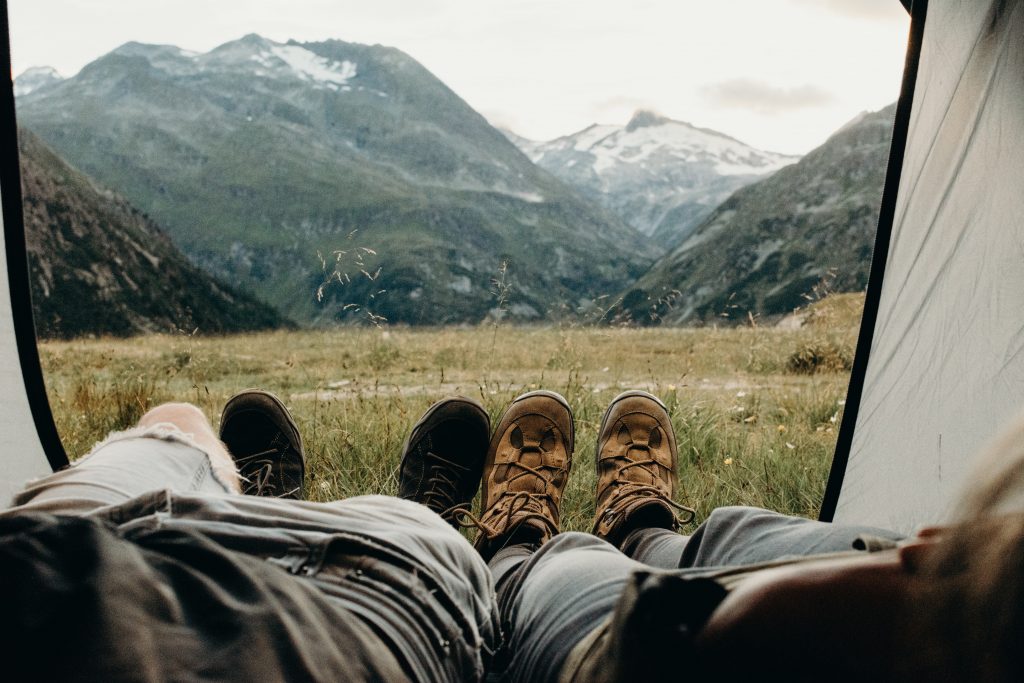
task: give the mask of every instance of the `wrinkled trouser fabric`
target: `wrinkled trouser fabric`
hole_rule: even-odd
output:
[[[639,529],[624,540],[622,551],[590,534],[561,533],[542,546],[516,545],[501,550],[488,563],[494,575],[506,644],[505,655],[496,674],[509,681],[556,681],[568,654],[591,630],[610,615],[633,572],[653,568],[679,570],[679,574],[697,576],[714,569],[749,565],[819,554],[863,549],[863,536],[899,540],[898,534],[873,528],[834,525],[747,507],[727,507],[714,510],[690,538],[666,529]]]
[[[0,512],[0,600],[7,618],[0,621],[0,658],[12,680],[400,680],[461,681],[482,679],[490,652],[498,646],[497,610],[489,570],[470,544],[438,516],[414,502],[381,496],[361,496],[330,504],[230,494],[212,469],[208,454],[170,424],[114,434],[68,469],[29,483],[15,499],[16,507]]]

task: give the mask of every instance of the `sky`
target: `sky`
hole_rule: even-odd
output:
[[[719,131],[766,150],[803,155],[860,112],[882,108],[897,99],[910,20],[898,0],[308,0],[8,0],[14,75],[31,66],[52,65],[64,76],[72,76],[84,65],[128,41],[170,44],[201,53],[253,31],[276,41],[336,39],[397,47],[422,63],[493,124],[535,140],[547,140],[576,132],[593,123],[624,124],[636,110],[643,109]]]

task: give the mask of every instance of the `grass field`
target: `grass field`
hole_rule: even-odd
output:
[[[845,295],[828,298],[805,311],[805,324],[797,329],[752,326],[718,329],[652,329],[488,326],[437,329],[361,328],[255,334],[213,338],[183,335],[41,343],[40,353],[58,429],[70,455],[78,457],[110,430],[130,426],[146,409],[166,400],[186,400],[201,406],[216,427],[222,405],[236,390],[256,386],[279,394],[294,414],[306,442],[309,497],[328,501],[368,492],[395,493],[398,457],[409,428],[433,401],[448,394],[464,394],[482,401],[495,421],[509,401],[523,391],[541,387],[563,393],[574,410],[578,430],[574,464],[563,508],[563,529],[589,530],[594,508],[596,432],[607,402],[623,389],[643,388],[661,397],[669,407],[680,448],[678,501],[697,509],[697,523],[719,504],[751,504],[812,518],[817,515],[841,417],[862,297]]]

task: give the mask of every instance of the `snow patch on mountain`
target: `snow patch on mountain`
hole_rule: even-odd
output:
[[[14,80],[14,93],[16,97],[21,97],[41,88],[57,83],[65,79],[53,68],[48,66],[42,66],[38,67],[31,67],[27,69]]]
[[[268,69],[275,69],[283,65],[302,80],[312,83],[314,88],[324,88],[334,90],[349,90],[348,82],[358,74],[358,68],[354,62],[347,60],[337,62],[322,57],[307,49],[297,45],[286,45],[276,44],[268,42],[266,49],[261,49],[250,56],[250,60],[255,62]]]
[[[681,163],[694,164],[710,162],[718,175],[758,175],[773,172],[793,162],[798,158],[758,150],[727,136],[704,130],[683,122],[660,119],[653,125],[635,126],[631,123],[624,128],[610,125],[594,125],[575,135],[551,142],[551,148],[571,149],[591,154],[594,158],[593,169],[599,174],[622,164],[644,164],[657,155],[673,157]],[[534,152],[540,159],[547,150],[540,149]]]
[[[648,111],[638,111],[625,126],[595,124],[574,134],[546,142],[531,141],[509,133],[505,133],[531,160],[621,216],[642,232],[653,236],[665,246],[684,237],[716,206],[735,190],[794,162],[799,158],[759,150],[724,134],[667,118]]]

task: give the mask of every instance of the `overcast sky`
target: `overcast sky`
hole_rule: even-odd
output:
[[[532,139],[551,139],[598,123],[624,123],[638,107],[723,132],[761,148],[788,153],[806,153],[860,111],[878,109],[897,99],[909,21],[897,0],[360,0],[9,0],[14,74],[30,66],[49,65],[69,77],[87,63],[129,40],[170,44],[202,52],[252,31],[278,41],[335,39],[395,46],[416,58],[492,122]]]

